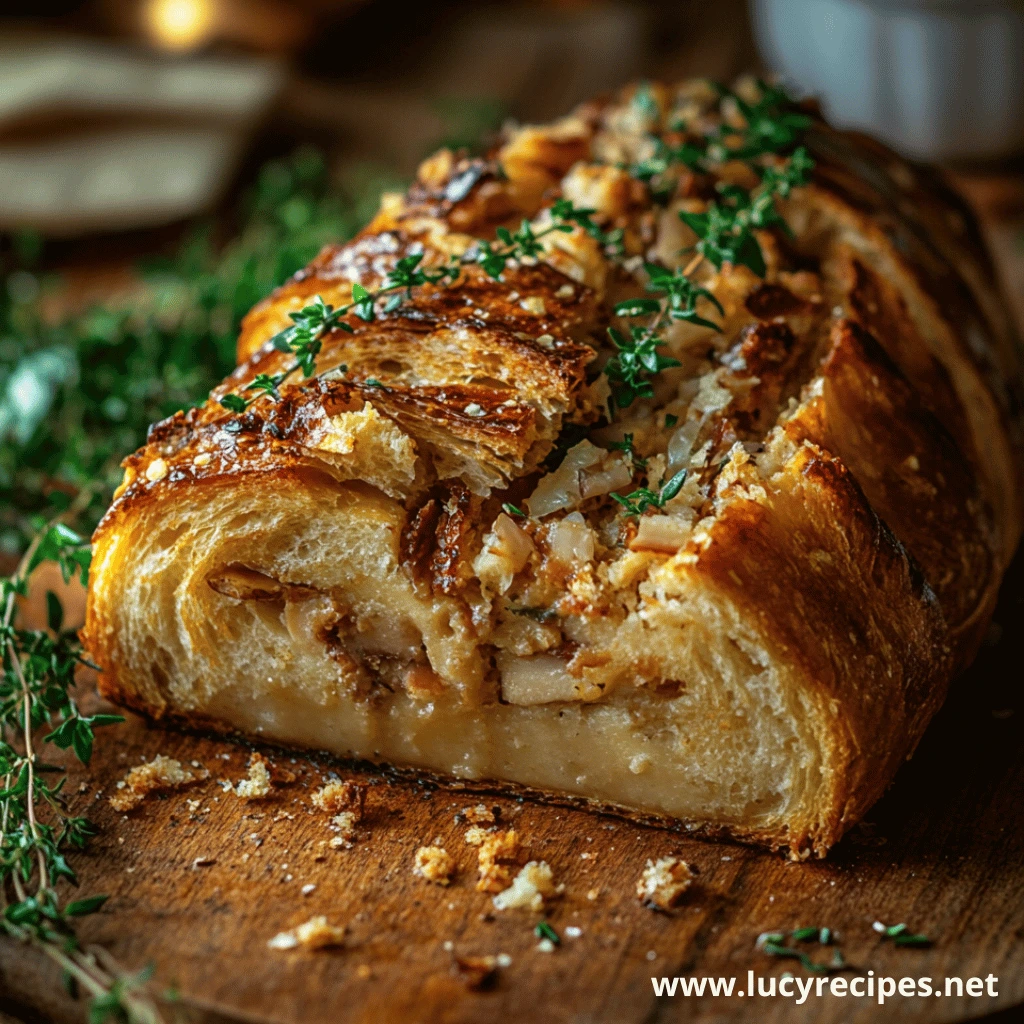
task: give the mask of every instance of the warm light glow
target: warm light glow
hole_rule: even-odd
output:
[[[149,0],[146,6],[146,19],[149,31],[158,45],[164,48],[182,50],[196,48],[208,39],[214,27],[214,0]]]

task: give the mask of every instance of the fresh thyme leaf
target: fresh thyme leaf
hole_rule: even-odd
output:
[[[616,492],[611,492],[610,497],[624,507],[626,517],[639,517],[652,508],[662,508],[669,501],[678,495],[687,477],[688,469],[680,469],[657,493],[648,488],[640,488],[624,496]]]
[[[47,623],[50,630],[55,633],[59,633],[63,622],[63,607],[58,597],[49,589],[46,593],[47,615]]]
[[[276,400],[280,399],[280,395],[277,389],[282,380],[282,375],[277,375],[271,376],[264,373],[260,373],[246,386],[244,390],[257,390],[269,395]]]
[[[630,318],[661,312],[661,305],[658,300],[649,298],[637,298],[619,302],[614,308],[615,315]]]
[[[526,514],[521,509],[514,505],[506,502],[502,504],[502,508],[505,513],[511,516],[526,518]]]
[[[908,947],[925,948],[932,944],[931,940],[923,934],[912,934],[905,923],[888,926],[876,921],[873,925],[873,929],[885,939],[892,939],[895,945]]]
[[[353,304],[352,309],[355,315],[366,322],[371,322],[375,319],[374,298],[366,288],[356,281],[352,287]]]
[[[537,937],[543,939],[547,939],[551,942],[556,945],[560,944],[560,937],[548,921],[541,921],[534,927],[534,932]]]
[[[653,151],[650,156],[632,165],[629,169],[631,175],[641,181],[651,183],[665,174],[674,164],[681,164],[694,171],[706,170],[705,161],[707,155],[704,148],[690,143],[684,143],[673,148],[660,138],[653,135],[650,140]]]
[[[599,242],[606,252],[613,255],[621,252],[623,233],[622,229],[606,231],[593,221],[594,209],[576,207],[571,201],[561,198],[551,205],[551,216],[554,222],[561,225],[560,231],[575,225],[583,229],[586,233]]]
[[[664,420],[664,424],[665,428],[670,428],[675,426],[678,422],[678,417],[674,414],[666,414]]]
[[[89,915],[98,911],[109,898],[109,895],[99,895],[74,901],[65,907],[64,912],[67,916],[74,917]]]
[[[243,397],[233,393],[228,393],[219,399],[220,404],[230,411],[237,413],[242,413],[246,411],[247,403]]]
[[[634,449],[632,433],[625,433],[622,441],[615,441],[608,444],[608,449],[621,451],[628,455],[635,471],[646,468],[648,460],[637,455]]]
[[[599,241],[606,250],[621,250],[622,234],[620,230],[605,232],[591,219],[596,210],[575,207],[569,200],[557,199],[549,209],[552,222],[538,229],[524,218],[514,234],[503,226],[496,228],[496,237],[500,245],[487,241],[479,241],[469,251],[463,261],[478,263],[491,278],[500,280],[508,260],[534,260],[545,252],[540,240],[553,233],[569,233],[579,226]]]
[[[791,934],[793,941],[808,941],[817,940],[819,936],[819,929],[815,927],[805,927],[794,930]]]
[[[720,330],[718,325],[698,315],[696,309],[697,301],[702,298],[711,303],[724,318],[724,309],[711,291],[697,285],[683,273],[682,268],[668,269],[658,264],[646,263],[645,268],[649,276],[648,290],[663,294],[667,302],[667,315],[674,320],[687,322],[714,330]]]
[[[39,539],[27,565],[26,578],[44,561],[52,561],[57,563],[60,569],[65,583],[69,582],[73,576],[78,575],[83,585],[87,583],[91,552],[88,542],[62,523],[55,523],[45,530]]]
[[[665,369],[681,365],[677,359],[660,355],[657,350],[663,345],[662,339],[646,327],[632,326],[628,338],[616,329],[609,326],[608,334],[617,351],[605,366],[605,372],[611,384],[614,402],[620,408],[627,408],[638,398],[652,398],[654,393],[650,378]]]
[[[766,269],[763,255],[753,231],[778,226],[788,228],[775,203],[776,196],[788,196],[793,188],[806,183],[814,163],[802,146],[781,168],[767,168],[759,187],[750,193],[736,186],[719,182],[717,188],[721,199],[711,203],[704,213],[679,212],[679,218],[697,234],[696,250],[719,270],[725,263],[748,266],[758,277],[765,277]]]

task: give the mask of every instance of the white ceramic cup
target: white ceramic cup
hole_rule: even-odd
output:
[[[837,125],[871,132],[911,157],[935,160],[998,158],[1024,150],[1024,4],[1019,0],[749,0],[757,39],[764,61],[798,91],[820,96],[827,116]]]

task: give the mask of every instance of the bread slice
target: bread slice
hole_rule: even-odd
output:
[[[487,161],[441,154],[425,163],[408,195],[386,197],[377,219],[353,242],[331,248],[248,316],[239,343],[240,367],[204,406],[154,426],[147,446],[125,461],[125,480],[96,534],[85,637],[106,697],[150,716],[450,777],[468,785],[517,786],[785,849],[794,857],[824,854],[882,793],[941,703],[953,673],[974,655],[1021,528],[1022,470],[1015,457],[1018,359],[987,258],[967,212],[930,176],[875,145],[816,126],[808,140],[817,161],[814,179],[784,203],[790,232],[759,232],[765,279],[742,266],[702,267],[697,276],[722,305],[721,331],[682,322],[666,330],[666,351],[680,363],[657,374],[653,393],[607,421],[606,331],[614,302],[644,293],[644,259],[682,266],[689,239],[676,211],[701,209],[709,183],[682,178],[666,208],[623,168],[649,145],[651,125],[638,123],[632,89],[549,127],[516,129]],[[289,361],[268,342],[316,294],[337,307],[351,300],[354,283],[373,289],[403,255],[422,254],[435,267],[523,217],[538,217],[559,194],[623,233],[626,258],[611,259],[585,229],[548,234],[541,257],[508,265],[499,282],[468,266],[454,283],[417,287],[398,311],[326,335],[313,379],[297,377],[236,415],[217,400]],[[675,107],[717,117],[718,96],[694,83],[650,90],[667,124]],[[667,479],[684,466],[690,473],[676,496],[633,517],[610,495]]]

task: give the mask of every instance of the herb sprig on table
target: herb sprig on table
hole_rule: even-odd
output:
[[[89,564],[89,544],[61,521],[42,525],[15,572],[0,583],[0,836],[0,933],[39,949],[61,967],[68,991],[90,997],[90,1021],[120,1020],[134,1024],[156,1024],[161,1017],[145,991],[146,974],[131,976],[114,971],[81,945],[75,934],[75,920],[99,911],[108,897],[93,895],[66,900],[66,884],[79,884],[66,853],[83,848],[96,830],[88,819],[73,812],[65,794],[66,770],[42,757],[45,745],[72,751],[81,763],[90,763],[96,729],[124,721],[121,715],[83,715],[75,699],[76,669],[86,663],[75,630],[64,627],[62,602],[51,592],[47,593],[48,628],[28,629],[17,622],[18,599],[27,596],[31,574],[44,562],[57,563],[66,583],[77,576],[84,584]]]

